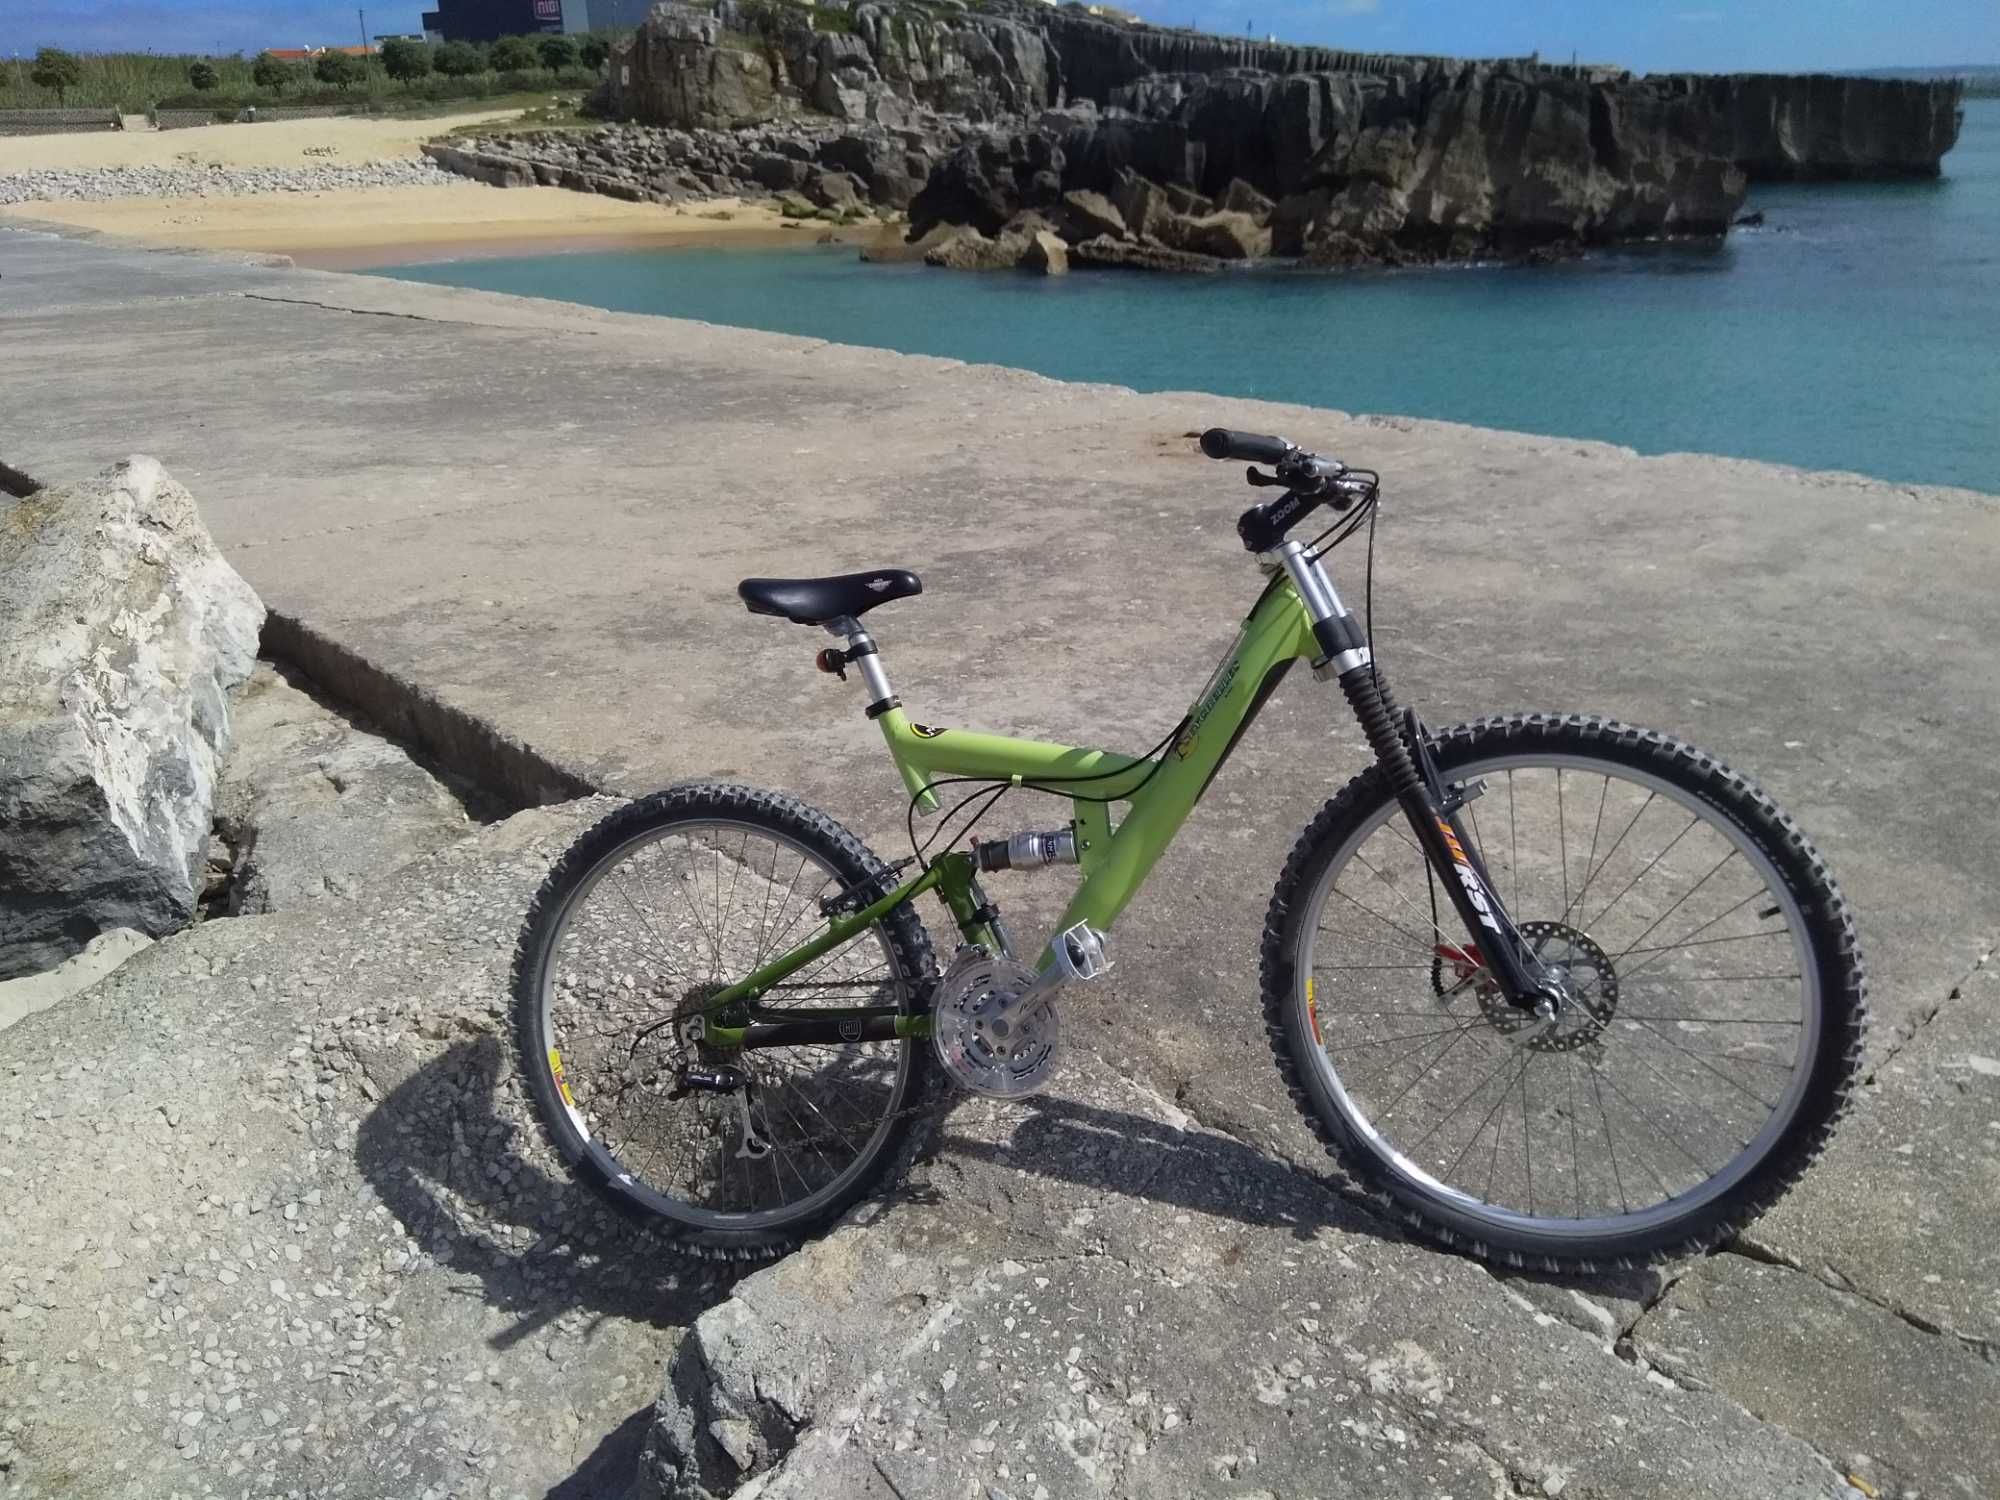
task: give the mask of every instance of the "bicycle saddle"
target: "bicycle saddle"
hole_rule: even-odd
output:
[[[801,579],[751,578],[739,582],[738,593],[752,614],[780,616],[802,625],[820,625],[845,617],[857,617],[881,603],[922,594],[921,578],[909,569],[885,568],[853,574]]]

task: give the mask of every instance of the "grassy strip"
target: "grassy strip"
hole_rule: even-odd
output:
[[[114,108],[134,115],[156,107],[236,112],[246,107],[329,106],[369,111],[414,109],[558,89],[589,91],[601,81],[600,73],[583,68],[489,71],[461,77],[431,76],[407,82],[391,81],[373,59],[362,79],[346,89],[320,85],[304,77],[282,89],[258,88],[251,75],[252,61],[240,57],[200,58],[193,55],[100,54],[80,57],[82,78],[66,90],[61,104],[69,108]],[[57,93],[29,81],[30,60],[0,58],[0,109],[56,108]],[[215,87],[197,91],[190,85],[189,68],[204,61],[217,73]]]

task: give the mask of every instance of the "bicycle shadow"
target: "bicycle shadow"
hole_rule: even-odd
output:
[[[1395,1241],[1406,1238],[1392,1224],[1338,1193],[1333,1186],[1232,1137],[1197,1128],[1185,1129],[1122,1109],[1054,1095],[1040,1095],[1009,1107],[1021,1116],[1004,1135],[995,1138],[991,1120],[970,1121],[959,1108],[939,1121],[919,1160],[932,1169],[949,1162],[978,1162],[1108,1195],[1144,1200],[1167,1211],[1196,1213],[1257,1227],[1280,1229],[1303,1241],[1328,1228]]]
[[[738,1272],[665,1253],[650,1231],[619,1216],[587,1189],[536,1164],[529,1106],[519,1099],[511,1055],[494,1035],[484,1034],[454,1044],[387,1093],[362,1121],[354,1150],[362,1173],[408,1234],[438,1266],[478,1279],[487,1306],[517,1316],[515,1324],[487,1341],[495,1350],[508,1348],[571,1311],[583,1309],[601,1319],[623,1318],[658,1328],[683,1327],[728,1295]],[[511,1110],[500,1107],[503,1087],[517,1094]]]
[[[1449,1255],[1403,1230],[1333,1171],[1313,1172],[1231,1137],[1201,1128],[1186,1129],[1117,1109],[1045,1094],[1018,1105],[1025,1116],[1003,1141],[952,1126],[952,1115],[943,1118],[919,1160],[933,1165],[952,1158],[989,1164],[1110,1195],[1145,1199],[1167,1210],[1203,1214],[1261,1228],[1278,1228],[1305,1242],[1326,1228]],[[1656,1296],[1672,1274],[1655,1269],[1551,1272],[1489,1266],[1498,1279],[1624,1302],[1645,1302]],[[948,1195],[933,1187],[915,1190],[927,1201],[948,1202]]]

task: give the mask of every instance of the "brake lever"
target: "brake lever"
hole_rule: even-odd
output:
[[[1287,487],[1289,482],[1274,474],[1264,474],[1253,466],[1246,468],[1246,482],[1254,487]]]

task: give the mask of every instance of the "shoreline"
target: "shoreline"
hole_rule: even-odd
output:
[[[553,187],[503,189],[467,182],[441,186],[345,188],[314,192],[211,197],[32,200],[0,207],[0,221],[30,222],[93,233],[113,240],[158,248],[276,254],[312,269],[355,271],[465,259],[625,250],[699,248],[773,248],[826,241],[858,245],[901,232],[900,224],[880,221],[838,226],[821,221],[787,219],[769,204],[727,198],[680,205],[633,204]]]

